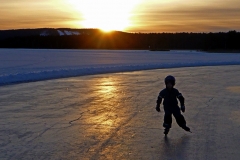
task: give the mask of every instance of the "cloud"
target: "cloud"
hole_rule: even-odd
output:
[[[62,1],[51,0],[47,1],[46,0],[40,1],[24,0],[18,1],[10,0],[6,2],[7,1],[0,0],[1,5],[0,6],[0,29],[5,29],[28,28],[51,27],[73,27],[74,23],[76,26],[77,24],[82,18],[80,14],[73,11],[71,9],[67,4]]]
[[[144,28],[148,28],[149,31],[161,31],[168,32],[191,31],[196,32],[217,31],[221,30],[224,31],[233,29],[240,30],[240,5],[238,6],[224,7],[204,6],[200,7],[196,6],[192,6],[188,8],[186,7],[173,7],[162,10],[153,6],[151,10],[149,10],[149,7],[145,8],[139,12],[135,12],[132,16],[132,20],[135,25],[137,29]],[[134,27],[127,29],[133,31]]]
[[[236,30],[240,31],[240,0],[204,0],[200,1],[192,0],[176,1],[178,0],[152,0],[144,1],[142,0],[142,3],[135,8],[131,13],[130,21],[132,25],[127,28],[127,31],[136,32],[182,32],[180,31],[196,32],[221,31]],[[25,28],[54,27],[70,27],[81,28],[80,22],[84,19],[83,18],[80,11],[75,10],[73,6],[68,3],[68,0],[43,0],[39,1],[33,0],[0,0],[0,29],[17,28]],[[94,14],[94,10],[90,10],[90,12]],[[81,5],[81,1],[79,1],[79,5]]]

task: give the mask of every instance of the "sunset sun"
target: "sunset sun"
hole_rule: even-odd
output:
[[[73,5],[76,10],[80,13],[83,19],[80,23],[83,27],[88,28],[98,28],[104,31],[121,30],[123,30],[132,25],[131,24],[130,18],[131,16],[131,12],[136,6],[140,1],[138,0],[120,0],[122,1],[116,0],[103,0],[99,1],[93,0],[84,0],[80,2],[81,1],[73,0],[68,1]]]

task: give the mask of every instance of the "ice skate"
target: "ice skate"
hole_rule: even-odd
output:
[[[192,133],[189,127],[185,126],[182,127],[185,131],[190,132]]]
[[[165,136],[167,135],[170,129],[169,128],[165,128],[164,132]]]

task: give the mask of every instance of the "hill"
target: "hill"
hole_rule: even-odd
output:
[[[111,32],[107,33],[102,31],[98,29],[81,29],[59,28],[55,29],[51,28],[43,28],[39,29],[30,29],[8,30],[0,30],[0,48],[38,48],[61,49],[147,49],[155,51],[156,50],[163,50],[165,51],[171,49],[188,49],[201,50],[212,51],[216,50],[220,51],[225,50],[232,51],[230,50],[236,51],[240,50],[240,33],[235,31],[224,32],[214,33],[131,33],[116,31]]]

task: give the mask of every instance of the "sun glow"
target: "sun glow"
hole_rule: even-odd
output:
[[[131,20],[130,22],[131,14],[131,13],[136,6],[136,5],[140,3],[141,0],[84,0],[80,1],[76,0],[69,0],[70,3],[74,6],[76,10],[78,10],[83,18],[80,22],[81,25],[86,28],[98,28],[104,31],[121,30],[123,30],[131,26]]]

